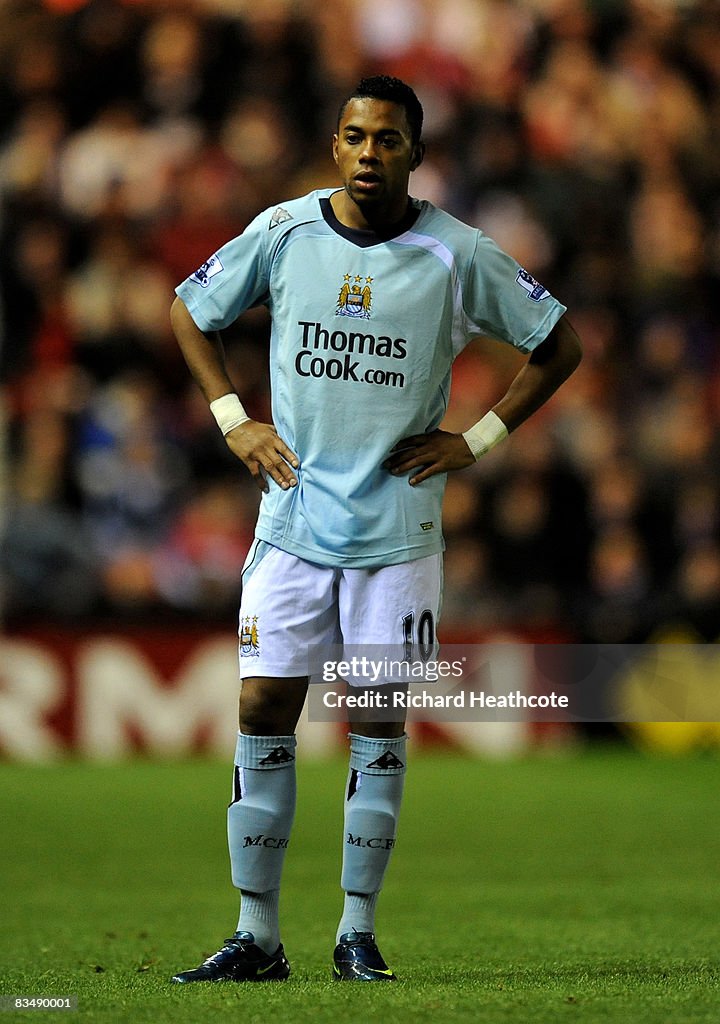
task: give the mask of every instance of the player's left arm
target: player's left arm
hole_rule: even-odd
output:
[[[481,421],[468,431],[456,434],[440,430],[403,439],[393,448],[394,453],[383,465],[395,476],[419,469],[408,481],[413,486],[434,475],[464,468],[474,463],[478,457],[525,421],[547,401],[578,366],[582,356],[582,349],[579,337],[564,315],[545,339],[531,354],[503,397]]]

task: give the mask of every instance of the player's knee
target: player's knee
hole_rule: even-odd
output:
[[[247,735],[270,736],[283,734],[282,719],[274,705],[256,700],[240,706],[239,727],[241,732]]]
[[[294,730],[293,710],[277,691],[277,688],[266,685],[260,680],[252,680],[243,684],[239,708],[239,730],[247,735],[257,735],[262,736],[291,734]]]

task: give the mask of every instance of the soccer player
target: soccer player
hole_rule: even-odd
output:
[[[332,150],[343,187],[320,190],[267,210],[178,287],[171,318],[181,350],[233,453],[246,465],[263,492],[254,541],[243,572],[240,617],[241,691],[232,801],[227,814],[232,879],[242,896],[235,935],[199,967],[176,975],[173,982],[282,980],[290,971],[280,940],[278,905],[283,865],[295,813],[295,728],[308,693],[308,644],[395,644],[434,641],[441,596],[441,504],[447,472],[469,467],[544,403],[577,366],[582,349],[562,305],[485,235],[429,204],[409,197],[409,176],[423,160],[422,108],[412,88],[397,79],[381,76],[362,80],[341,108]],[[350,769],[345,792],[341,886],[345,893],[334,953],[333,975],[340,980],[393,981],[373,934],[375,907],[395,839],[407,760],[404,722],[350,722]],[[439,430],[448,401],[451,363],[471,338],[492,335],[529,355],[502,400],[460,435]],[[227,374],[218,332],[259,302],[271,312],[270,368],[273,424],[249,420]]]

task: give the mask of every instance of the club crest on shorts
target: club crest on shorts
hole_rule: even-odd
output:
[[[241,619],[239,636],[240,642],[240,657],[259,657],[260,652],[257,622],[258,616],[246,616]]]
[[[208,288],[211,278],[223,271],[224,267],[217,253],[212,256],[195,271],[190,277],[190,281],[200,285],[203,288]]]
[[[549,297],[550,293],[533,277],[525,269],[519,268],[516,278],[516,282],[526,291],[529,298],[534,301],[539,302]]]
[[[372,294],[370,285],[373,281],[373,277],[364,277],[364,286],[362,286],[363,275],[344,274],[344,281],[339,294],[336,309],[336,315],[367,319],[370,319],[372,304]]]

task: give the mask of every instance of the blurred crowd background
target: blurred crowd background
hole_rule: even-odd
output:
[[[241,567],[252,536],[259,493],[226,447],[179,355],[167,318],[174,287],[263,208],[337,181],[329,150],[339,101],[365,73],[395,73],[414,85],[425,107],[428,154],[410,189],[488,233],[566,304],[587,351],[581,368],[553,401],[477,467],[449,479],[445,511],[447,550],[444,622],[451,630],[517,629],[598,642],[639,641],[671,626],[706,641],[720,637],[720,144],[720,4],[686,0],[235,0],[143,2],[139,0],[6,0],[0,6],[0,344],[3,439],[0,561],[3,621],[12,628],[39,623],[233,621]],[[448,428],[465,430],[500,396],[520,364],[510,348],[485,339],[474,343],[456,364]],[[247,315],[224,336],[231,373],[249,414],[268,419],[267,316],[262,309]]]

